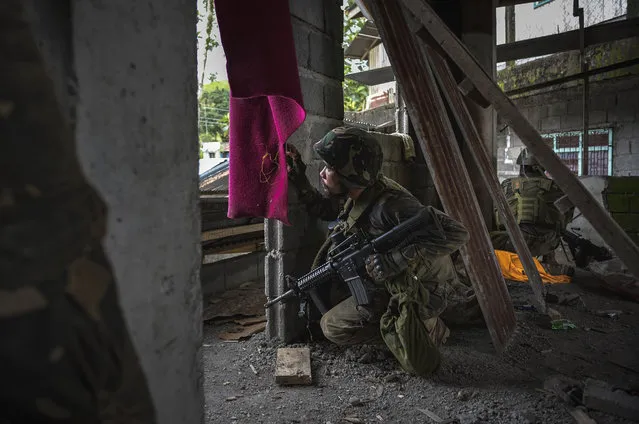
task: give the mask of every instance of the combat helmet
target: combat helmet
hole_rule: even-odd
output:
[[[356,187],[367,187],[373,185],[380,175],[383,157],[381,146],[374,136],[363,130],[351,127],[337,127],[330,131],[319,141],[313,147],[315,152],[323,159],[326,164],[332,168],[344,179],[347,186]]]
[[[517,156],[516,164],[522,166],[541,166],[534,155],[533,154],[529,152],[527,148],[523,148],[520,153],[518,157]]]
[[[538,161],[534,155],[525,148],[521,150],[516,162],[520,167],[520,176],[532,177],[541,176],[545,175],[545,169]]]

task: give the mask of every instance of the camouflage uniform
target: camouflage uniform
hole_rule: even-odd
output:
[[[338,202],[332,198],[326,198],[313,188],[303,173],[304,169],[295,169],[291,174],[300,198],[306,205],[310,214],[327,221],[338,219],[338,223],[333,231],[342,231],[348,234],[356,230],[362,230],[372,238],[388,231],[426,208],[430,214],[427,234],[416,242],[386,254],[384,260],[393,263],[398,272],[390,278],[375,283],[372,306],[357,306],[351,296],[336,305],[323,316],[320,323],[324,334],[329,340],[341,345],[385,342],[407,372],[426,375],[436,369],[439,363],[439,353],[437,347],[448,336],[448,329],[438,317],[447,306],[448,300],[460,286],[450,255],[467,241],[468,233],[462,225],[436,209],[424,206],[402,186],[381,174],[382,153],[379,144],[370,134],[358,129],[340,127],[331,131],[313,147],[330,167],[336,170],[347,187],[366,188],[356,200],[348,199],[340,212]],[[332,241],[329,237],[318,253],[314,267],[324,262]]]
[[[520,177],[507,179],[502,184],[502,188],[525,240],[533,256],[540,256],[551,255],[558,246],[561,239],[561,233],[565,228],[574,211],[573,207],[565,215],[560,212],[553,203],[564,195],[564,194],[555,182],[544,175],[544,170],[534,157],[523,149],[516,162],[521,166]],[[495,249],[516,252],[509,237],[504,225],[497,214],[497,222],[500,231],[492,232],[491,237]]]
[[[155,423],[155,414],[145,377],[130,339],[120,307],[112,270],[102,248],[106,225],[106,208],[94,189],[87,183],[76,157],[72,134],[62,113],[19,2],[8,0],[2,6],[0,34],[0,190],[0,374],[3,383],[0,392],[0,423]]]

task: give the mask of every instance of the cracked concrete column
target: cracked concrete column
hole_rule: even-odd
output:
[[[312,184],[319,187],[320,160],[312,152],[312,143],[318,140],[331,129],[343,124],[343,52],[342,48],[343,26],[342,2],[338,0],[289,0],[290,8],[304,104],[307,114],[307,119],[289,141],[297,147],[308,166],[307,174]],[[299,276],[308,272],[315,254],[325,237],[325,224],[310,217],[299,203],[293,189],[289,189],[289,215],[292,226],[286,226],[270,219],[266,224],[266,249],[265,272],[266,294],[272,297],[285,291],[285,274]],[[274,306],[268,313],[268,335],[286,341],[292,341],[301,331],[300,323],[294,306]]]
[[[493,79],[496,77],[496,0],[461,0],[461,39],[468,49]],[[496,128],[496,114],[492,105],[484,109],[471,100],[466,100],[471,115],[486,147],[491,159],[491,163],[496,173],[497,159]],[[489,192],[485,185],[473,158],[469,147],[462,143],[462,152],[470,177],[474,184],[474,189],[488,229],[492,229],[493,221],[493,202]]]
[[[79,156],[89,179],[104,197],[109,207],[109,227],[105,244],[116,274],[122,307],[151,389],[159,424],[203,423],[202,373],[199,353],[202,335],[200,269],[200,222],[198,206],[198,161],[196,81],[196,1],[160,0],[149,2],[71,0],[72,48],[77,83],[78,99],[76,126]]]

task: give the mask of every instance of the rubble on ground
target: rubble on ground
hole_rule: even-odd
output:
[[[630,394],[639,389],[639,339],[635,336],[639,321],[639,304],[585,289],[588,284],[564,284],[548,288],[558,302],[553,305],[562,318],[574,323],[575,328],[565,331],[552,330],[549,320],[543,321],[535,310],[517,310],[518,327],[515,345],[502,357],[496,355],[485,328],[451,328],[451,337],[442,350],[443,361],[440,369],[430,378],[413,377],[403,372],[384,346],[356,346],[344,348],[322,341],[285,345],[260,333],[245,341],[230,344],[221,342],[219,335],[235,324],[231,322],[205,326],[205,345],[203,352],[207,414],[207,422],[250,423],[434,423],[425,411],[429,411],[444,422],[517,424],[526,423],[561,424],[576,422],[587,424],[589,419],[601,424],[630,424],[628,419],[584,405],[570,404],[543,385],[547,378],[559,375],[585,385],[589,379],[606,382],[614,387],[626,387]],[[281,387],[275,383],[276,354],[279,347],[309,347],[311,356],[312,386]],[[531,296],[530,288],[520,282],[508,285],[514,304],[525,304]],[[586,278],[587,274],[577,272],[577,278]],[[613,319],[611,311],[621,311]]]

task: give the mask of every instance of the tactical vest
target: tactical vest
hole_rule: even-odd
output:
[[[564,218],[553,205],[548,203],[547,194],[550,192],[553,185],[553,181],[549,179],[540,177],[519,177],[508,180],[504,183],[505,193],[510,209],[516,220],[517,224],[528,224],[548,228],[562,227]],[[502,220],[498,212],[495,220],[500,227],[505,227],[505,223]]]

